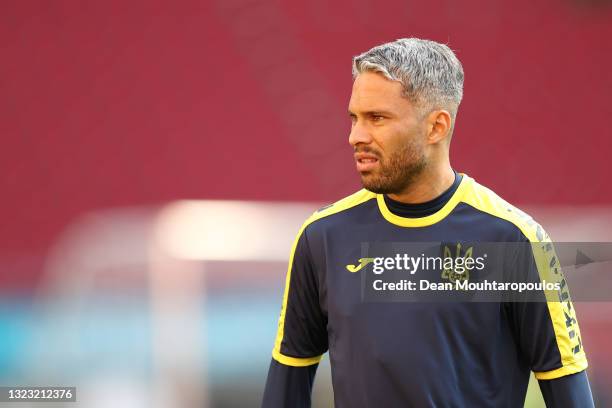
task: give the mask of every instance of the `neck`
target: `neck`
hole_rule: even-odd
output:
[[[394,194],[388,194],[388,197],[396,201],[409,204],[414,204],[423,203],[434,199],[439,196],[451,186],[455,180],[455,175],[449,163],[434,169],[427,169],[409,186],[402,192]]]

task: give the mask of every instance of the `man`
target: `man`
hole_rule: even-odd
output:
[[[449,47],[429,40],[402,39],[373,48],[353,59],[354,82],[348,111],[353,122],[349,139],[364,189],[313,214],[301,228],[292,249],[275,345],[262,407],[309,407],[314,374],[322,355],[329,350],[336,407],[523,407],[530,371],[534,372],[548,407],[590,407],[593,403],[586,373],[587,363],[573,307],[560,274],[556,282],[561,283],[557,300],[533,302],[413,302],[369,301],[364,296],[371,258],[363,257],[363,243],[424,242],[454,242],[547,243],[549,238],[533,220],[466,175],[453,172],[448,153],[456,117],[463,91],[463,68]],[[531,250],[526,265],[510,264],[536,280],[553,273],[554,255],[545,259]]]

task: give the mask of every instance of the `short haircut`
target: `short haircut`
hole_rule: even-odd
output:
[[[413,38],[404,38],[377,46],[353,58],[353,79],[364,71],[377,72],[391,80],[397,81],[402,84],[404,96],[408,98],[424,114],[436,109],[445,109],[449,111],[454,121],[463,93],[464,72],[460,62],[454,53],[447,45],[428,40]]]

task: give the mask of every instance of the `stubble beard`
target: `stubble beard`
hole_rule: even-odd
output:
[[[418,177],[425,169],[427,165],[427,160],[422,150],[416,144],[407,144],[400,150],[395,152],[384,159],[377,152],[367,149],[361,151],[376,154],[379,161],[379,166],[378,170],[371,172],[365,172],[361,174],[361,181],[364,188],[377,194],[398,194],[404,192],[410,188]]]

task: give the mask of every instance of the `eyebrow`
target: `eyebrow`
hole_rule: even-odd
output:
[[[365,116],[371,116],[380,115],[393,116],[393,113],[388,111],[380,110],[375,110],[371,111],[366,111],[361,113]],[[349,116],[357,116],[357,114],[349,110],[348,113]]]

